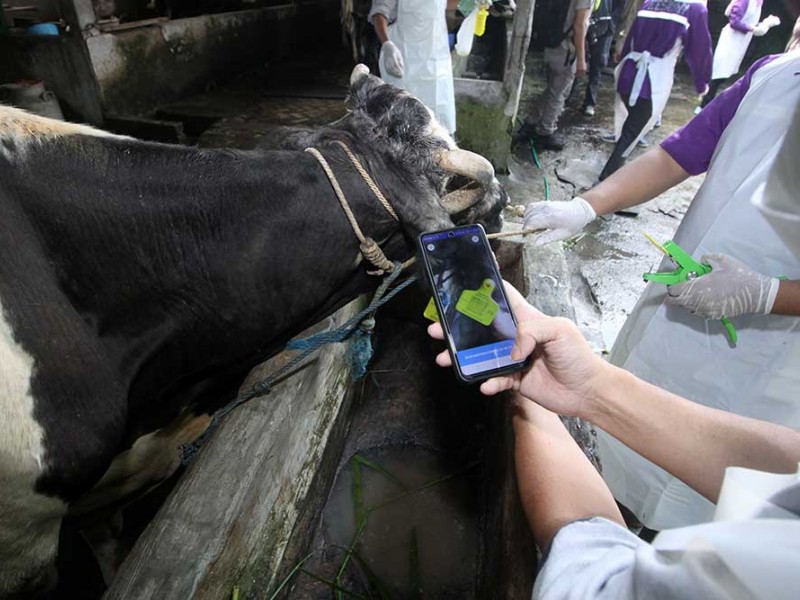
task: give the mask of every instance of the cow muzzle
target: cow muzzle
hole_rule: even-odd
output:
[[[486,193],[488,189],[496,185],[494,169],[490,162],[485,158],[472,152],[461,149],[451,149],[439,153],[436,158],[436,163],[439,168],[448,173],[465,177],[476,182],[465,187],[446,194],[441,200],[442,207],[451,215],[463,212],[481,200]]]

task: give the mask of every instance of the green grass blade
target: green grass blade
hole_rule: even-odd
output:
[[[377,593],[380,600],[391,600],[391,595],[385,585],[369,566],[364,558],[357,551],[351,551],[351,554],[366,576],[370,586]]]
[[[356,454],[352,459],[357,463],[363,465],[383,475],[396,484],[404,490],[408,489],[406,485],[402,481],[389,471],[364,457],[362,455]]]
[[[334,591],[359,600],[368,600],[364,597],[338,585],[334,582],[323,578],[302,568],[301,572],[315,580],[329,587]]]
[[[307,555],[298,562],[280,584],[276,590],[269,596],[269,600],[274,600],[282,590],[288,583],[297,572],[301,569],[303,565],[314,553],[312,552]]]

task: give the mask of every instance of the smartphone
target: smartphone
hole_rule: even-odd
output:
[[[421,253],[427,276],[432,288],[434,301],[458,378],[468,384],[499,375],[529,368],[530,360],[511,360],[511,352],[517,332],[517,324],[510,307],[496,262],[482,226],[475,224],[441,231],[424,233],[419,236]]]

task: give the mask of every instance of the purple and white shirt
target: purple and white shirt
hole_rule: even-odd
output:
[[[750,26],[743,22],[743,20],[747,12],[750,2],[755,3],[759,10],[759,15],[764,0],[733,0],[729,6],[728,13],[729,24],[734,29],[743,33],[749,33],[752,29]]]
[[[707,170],[720,138],[737,111],[741,102],[749,89],[752,78],[756,71],[781,55],[768,55],[755,62],[741,78],[719,95],[704,109],[688,123],[663,141],[660,146],[690,175],[697,175]]]
[[[712,65],[712,48],[710,34],[708,28],[708,13],[705,3],[700,0],[645,0],[630,29],[621,54],[624,58],[629,52],[640,52],[649,51],[652,56],[660,58],[671,52],[679,38],[683,44],[685,59],[691,70],[697,92],[702,94],[711,79]],[[630,94],[638,67],[633,61],[624,61],[617,83],[617,89],[622,94]],[[646,78],[639,96],[648,99],[653,98],[649,78]]]

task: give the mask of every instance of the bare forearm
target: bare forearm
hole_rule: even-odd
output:
[[[573,521],[601,516],[623,524],[622,518],[610,492],[595,468],[588,461],[556,415],[526,399],[518,397],[513,418],[515,437],[515,462],[520,498],[537,544],[542,550],[546,549],[559,529]]]
[[[578,59],[585,60],[586,55],[585,44],[588,21],[591,12],[587,10],[581,10],[576,12],[575,18],[573,24],[573,43],[576,49],[576,56]]]
[[[621,369],[615,369],[611,385],[605,386],[601,397],[591,399],[583,416],[640,454],[680,479],[712,502],[717,500],[726,468],[732,465],[778,473],[796,472],[800,458],[800,433],[780,425],[748,418],[694,403],[645,382]]]
[[[690,176],[665,150],[658,146],[629,163],[593,188],[581,195],[592,207],[599,216],[643,203],[654,198],[668,189],[680,183]]]
[[[375,14],[373,17],[373,25],[376,33],[381,43],[385,43],[388,39],[388,20],[384,15],[380,14]]]
[[[794,316],[800,316],[800,281],[781,281],[778,293],[775,299],[771,314],[787,315]]]
[[[459,0],[447,0],[446,6],[446,10],[450,11],[455,10],[457,9],[459,2]]]

